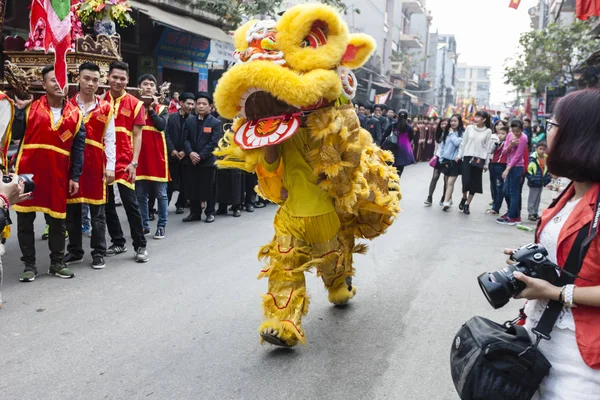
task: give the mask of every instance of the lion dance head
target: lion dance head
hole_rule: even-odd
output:
[[[302,4],[294,7],[285,12],[278,22],[270,20],[250,21],[238,29],[234,34],[236,64],[220,78],[214,94],[216,108],[223,117],[231,119],[240,117],[243,122],[234,124],[235,130],[234,140],[242,149],[249,150],[280,143],[290,137],[299,129],[302,115],[321,108],[348,103],[354,97],[358,82],[351,70],[361,67],[369,58],[375,49],[375,42],[370,36],[362,34],[350,34],[344,21],[332,7],[320,4]]]

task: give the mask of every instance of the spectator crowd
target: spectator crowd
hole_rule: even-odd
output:
[[[446,212],[454,205],[452,198],[455,184],[460,175],[462,182],[462,196],[457,208],[466,215],[470,214],[470,206],[476,194],[483,193],[483,173],[489,172],[489,184],[492,198],[487,213],[498,216],[497,223],[507,225],[521,225],[522,191],[526,181],[529,188],[527,207],[528,221],[538,221],[540,213],[539,208],[543,188],[549,184],[552,178],[546,165],[547,152],[546,133],[549,127],[532,126],[530,118],[516,119],[502,118],[499,111],[494,117],[485,111],[476,112],[471,121],[465,121],[459,113],[449,118],[409,116],[406,110],[395,112],[379,104],[368,106],[357,104],[356,109],[362,127],[369,131],[374,141],[385,149],[393,152],[398,173],[402,175],[405,166],[418,162],[428,162],[434,168],[425,205],[432,206],[434,193],[439,179],[443,174],[444,188],[438,205]],[[501,214],[502,204],[506,204],[505,213]]]

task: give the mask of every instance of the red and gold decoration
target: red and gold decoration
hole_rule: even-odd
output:
[[[268,118],[257,121],[247,121],[235,132],[235,141],[242,149],[247,150],[266,146],[279,144],[288,139],[297,132],[300,126],[300,119],[297,115],[287,118]]]

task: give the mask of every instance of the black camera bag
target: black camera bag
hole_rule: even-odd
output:
[[[551,366],[549,362],[538,349],[532,347],[532,342],[525,328],[517,325],[503,326],[483,317],[475,316],[465,323],[460,329],[455,337],[451,352],[451,374],[458,393],[463,400],[530,400],[537,390],[541,382],[548,374]]]
[[[543,379],[548,375],[551,365],[537,347],[541,339],[550,340],[550,334],[563,307],[560,301],[550,301],[533,332],[536,336],[536,341],[532,342],[528,333],[524,327],[514,324],[518,319],[501,325],[482,317],[473,317],[462,326],[455,337],[450,354],[451,372],[455,387],[462,400],[530,400],[538,389]],[[580,270],[587,251],[597,231],[600,217],[600,192],[598,193],[594,218],[590,222],[581,228],[565,263],[564,270],[571,274],[562,273],[555,286],[572,284]],[[551,204],[550,208],[554,207],[567,190],[566,188],[557,199]]]

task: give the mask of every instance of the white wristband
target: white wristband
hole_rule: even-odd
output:
[[[569,307],[573,307],[574,305],[574,300],[573,302],[574,295],[574,291],[575,285],[570,284],[572,285],[566,285],[565,287],[564,296],[564,300],[565,306]]]

